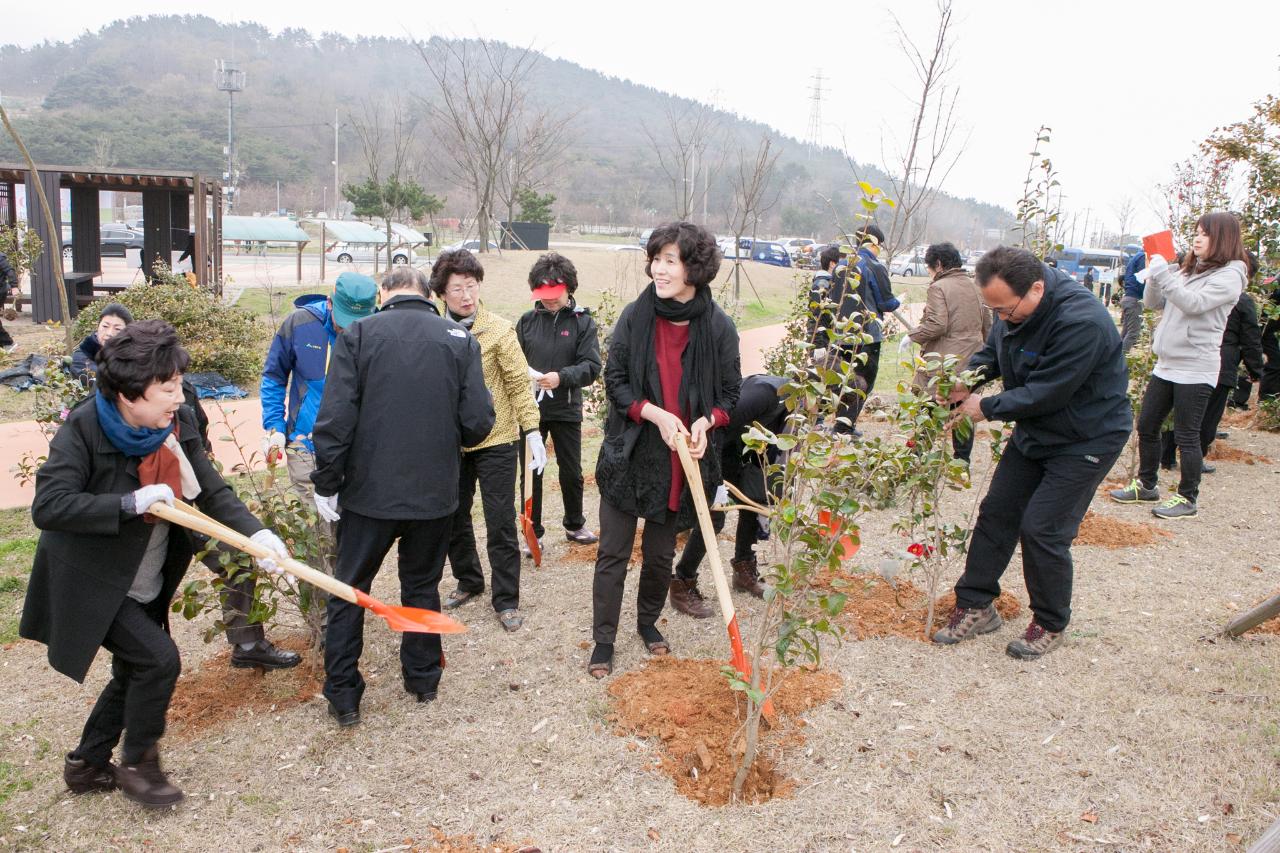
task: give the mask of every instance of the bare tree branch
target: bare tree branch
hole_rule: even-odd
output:
[[[706,162],[707,152],[721,128],[715,109],[705,104],[684,102],[679,107],[670,103],[665,110],[665,127],[654,130],[642,124],[642,129],[658,159],[659,165],[671,186],[673,202],[672,211],[676,219],[686,220],[692,218],[694,210],[705,200],[705,190],[699,190],[697,178],[700,172],[704,173],[703,187],[709,185],[709,179],[723,164],[723,147],[720,161],[713,166]]]

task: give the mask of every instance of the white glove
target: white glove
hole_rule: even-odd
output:
[[[153,504],[164,503],[170,506],[174,506],[174,493],[169,485],[161,483],[141,487],[132,493],[132,500],[135,514],[144,514]]]
[[[728,505],[729,501],[728,491],[723,483],[718,486],[714,495],[713,506],[721,506]]]
[[[261,443],[261,447],[264,457],[270,457],[272,448],[275,448],[281,455],[284,452],[287,444],[285,435],[279,431],[273,429],[264,436]]]
[[[1148,270],[1153,271],[1169,266],[1167,259],[1162,254],[1153,254],[1149,256],[1147,267]]]
[[[280,560],[288,559],[290,556],[286,545],[272,530],[265,528],[250,536],[250,541],[268,549],[277,555]],[[282,575],[291,582],[295,580],[292,576],[283,570],[277,560],[267,557],[258,557],[256,561],[260,569],[270,574]]]
[[[322,496],[316,493],[314,496],[314,502],[318,513],[322,519],[328,522],[337,522],[340,518],[340,514],[337,494],[329,496]]]
[[[525,436],[525,440],[529,446],[531,455],[530,464],[531,471],[536,474],[541,474],[546,466],[547,458],[546,449],[542,438],[539,432],[535,430]]]
[[[827,353],[827,348],[818,348],[813,350],[812,356],[815,363],[819,363],[825,361]]]
[[[543,378],[546,374],[528,366],[528,374],[531,380],[531,389],[535,399],[535,403],[540,404],[544,397],[554,397],[553,391],[539,386],[537,381]]]

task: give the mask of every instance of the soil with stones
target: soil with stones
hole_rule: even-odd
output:
[[[933,629],[927,632],[924,628],[928,609],[928,594],[909,579],[896,579],[891,582],[878,575],[855,573],[842,573],[823,576],[819,586],[848,596],[838,621],[858,640],[896,636],[931,643],[930,635],[944,624],[955,604],[955,592],[949,591],[939,596],[935,604]],[[1005,620],[1015,619],[1020,613],[1023,606],[1010,592],[1002,591],[995,603],[998,611]]]
[[[1174,535],[1152,523],[1138,522],[1130,522],[1104,515],[1089,510],[1082,521],[1074,544],[1099,546],[1110,549],[1132,548],[1153,545],[1162,538],[1170,538]]]
[[[678,792],[702,805],[725,805],[732,800],[733,783],[745,745],[742,732],[747,706],[741,695],[731,690],[718,661],[665,658],[651,658],[644,667],[616,678],[607,690],[614,701],[611,716],[619,734],[655,739],[662,744],[657,766],[672,779]],[[792,793],[794,782],[779,772],[774,761],[778,750],[803,744],[801,713],[829,700],[838,690],[842,679],[834,673],[802,670],[789,675],[772,699],[776,717],[774,727],[762,722],[762,745],[745,781],[741,799],[747,803],[760,803]]]

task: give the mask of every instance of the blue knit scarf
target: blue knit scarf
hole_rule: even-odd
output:
[[[95,395],[95,404],[99,423],[110,443],[127,456],[143,458],[159,449],[173,429],[173,423],[162,429],[139,427],[132,427],[125,422],[115,403],[98,391]]]

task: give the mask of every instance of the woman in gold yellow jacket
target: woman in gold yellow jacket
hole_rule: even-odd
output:
[[[522,437],[531,447],[533,471],[541,472],[547,458],[539,429],[539,411],[532,392],[527,362],[512,324],[481,306],[479,295],[485,271],[475,256],[465,249],[443,252],[434,264],[430,278],[431,288],[445,303],[446,317],[466,327],[481,346],[483,378],[493,398],[496,421],[486,440],[475,446],[463,449],[459,498],[449,549],[449,562],[459,587],[445,599],[444,607],[454,609],[482,593],[486,587],[470,515],[478,482],[487,532],[487,551],[492,575],[490,600],[504,629],[515,632],[524,620],[518,609],[521,562],[517,537],[514,497],[517,472],[521,464]]]

